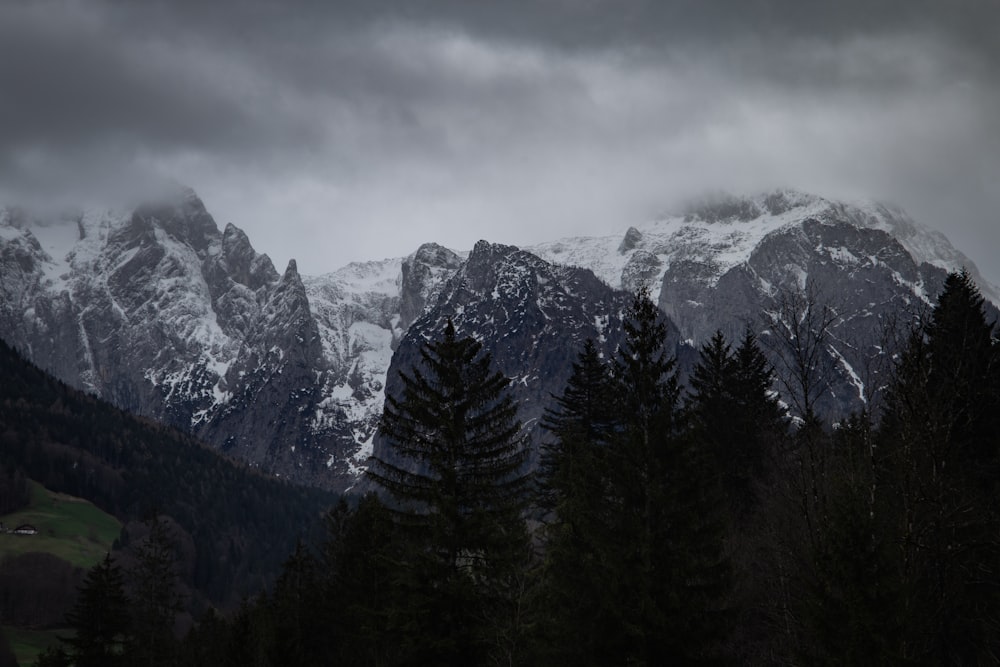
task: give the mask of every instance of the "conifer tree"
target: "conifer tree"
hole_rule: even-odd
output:
[[[733,355],[735,370],[735,392],[739,409],[739,417],[748,433],[758,439],[746,450],[750,456],[749,466],[757,473],[761,473],[775,453],[773,449],[776,442],[780,442],[786,434],[788,426],[787,419],[774,390],[775,374],[754,333],[748,328]]]
[[[76,667],[112,667],[131,663],[126,653],[130,628],[129,602],[125,593],[123,576],[120,568],[107,553],[104,559],[89,571],[81,587],[78,599],[66,618],[68,624],[74,631],[74,636],[60,639],[69,647],[68,654]]]
[[[175,619],[182,607],[182,601],[178,592],[178,576],[176,570],[176,557],[166,521],[154,513],[147,522],[149,532],[136,550],[136,561],[129,573],[132,584],[132,596],[131,613],[133,621],[133,641],[130,649],[132,664],[153,666],[174,664],[177,656],[178,646],[174,634]]]
[[[272,664],[292,664],[304,667],[322,664],[322,657],[314,645],[314,639],[328,629],[313,621],[320,612],[318,561],[300,540],[291,556],[285,561],[281,574],[275,584],[274,592],[267,600],[270,615],[273,619],[273,642],[269,647]]]
[[[228,622],[210,606],[183,640],[181,663],[187,667],[219,667],[226,664],[230,630]]]
[[[588,338],[572,368],[572,372],[562,395],[553,397],[555,407],[546,410],[541,426],[553,436],[551,440],[543,443],[538,474],[539,484],[538,504],[550,511],[588,498],[600,497],[601,491],[594,479],[599,470],[599,462],[595,459],[601,455],[601,448],[607,445],[614,432],[617,417],[609,367],[602,359],[593,341]],[[565,517],[565,508],[560,514]]]
[[[692,662],[717,658],[726,625],[723,611],[730,583],[729,564],[723,549],[725,522],[718,476],[709,453],[687,434],[679,407],[680,389],[676,372],[676,358],[666,350],[666,324],[661,313],[643,289],[636,296],[624,319],[624,338],[615,361],[615,389],[622,422],[608,455],[607,465],[610,511],[618,516],[615,542],[609,556],[617,569],[611,609],[619,613],[618,657],[647,664],[664,664],[675,661]]]
[[[244,599],[231,621],[223,667],[270,667],[275,635],[272,615],[266,604],[256,604]]]
[[[799,554],[794,585],[797,617],[802,625],[802,636],[797,649],[799,662],[818,665],[891,665],[899,663],[900,610],[903,606],[892,566],[892,556],[898,549],[883,493],[878,493],[869,442],[870,421],[865,414],[852,416],[840,424],[831,443],[831,462],[821,490],[823,527],[812,533],[814,539],[801,539],[793,547]]]
[[[995,337],[995,325],[986,321],[983,299],[967,272],[949,274],[928,322],[916,329],[899,361],[886,403],[886,412],[879,435],[884,474],[895,490],[898,501],[895,511],[900,547],[898,567],[907,613],[902,622],[907,629],[900,652],[907,660],[973,664],[987,662],[1000,654],[1000,551],[1000,512],[997,495],[1000,466],[1000,348]]]
[[[926,329],[931,364],[928,376],[928,384],[936,409],[946,423],[954,452],[966,472],[983,484],[996,486],[1000,422],[1000,349],[994,333],[995,323],[986,322],[983,297],[967,272],[963,271],[948,276]]]
[[[394,620],[400,615],[406,616],[405,606],[410,602],[404,588],[396,585],[409,577],[401,574],[399,565],[407,559],[390,511],[375,494],[367,494],[353,510],[343,501],[328,514],[328,536],[321,553],[322,593],[324,599],[315,622],[325,630],[319,639],[321,650],[318,654],[337,664],[380,665],[398,663],[400,656]]]
[[[613,648],[628,659],[648,663],[672,659],[678,636],[668,629],[667,611],[658,603],[679,587],[671,564],[660,562],[661,550],[674,535],[665,513],[675,510],[676,493],[675,482],[666,477],[677,472],[675,419],[680,390],[676,374],[676,359],[665,350],[666,322],[645,288],[636,294],[623,322],[624,337],[614,362],[615,391],[623,424],[614,441],[607,465],[611,511],[618,516],[617,526],[618,540],[613,546],[612,561],[617,569],[615,581],[619,586],[611,602],[611,611],[620,615],[616,624],[618,645]]]
[[[538,603],[540,610],[539,652],[541,661],[576,665],[605,664],[614,657],[603,652],[602,637],[607,630],[608,614],[602,607],[606,600],[606,587],[612,573],[607,568],[604,550],[615,539],[606,500],[604,470],[608,446],[615,433],[617,415],[608,364],[602,360],[593,341],[587,339],[562,395],[554,398],[555,406],[547,411],[542,424],[551,439],[544,443],[539,474],[539,504],[550,512],[545,529],[545,561],[542,569]]]
[[[786,428],[784,416],[772,388],[774,379],[772,370],[753,333],[747,329],[737,349],[733,351],[720,330],[701,348],[699,362],[694,368],[690,382],[691,390],[687,402],[693,435],[709,448],[722,475],[722,481],[734,517],[745,517],[757,503],[757,489],[764,477]]]
[[[513,603],[514,579],[520,575],[529,548],[522,514],[529,480],[523,471],[527,451],[514,402],[505,392],[510,380],[492,369],[491,358],[472,337],[459,338],[450,320],[440,341],[427,343],[421,351],[422,366],[402,375],[402,397],[388,396],[380,428],[396,456],[395,462],[377,458],[368,474],[396,500],[398,516],[413,540],[409,560],[399,571],[409,578],[401,585],[412,597],[402,618],[404,639],[410,643],[414,660],[442,664],[481,664],[496,646],[495,637]]]

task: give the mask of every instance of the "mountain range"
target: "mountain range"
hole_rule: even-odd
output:
[[[372,452],[388,458],[375,433],[386,393],[398,391],[398,374],[418,361],[420,344],[440,334],[448,318],[462,334],[476,336],[508,377],[528,435],[538,443],[538,422],[551,395],[560,393],[582,342],[591,337],[612,355],[630,293],[644,285],[669,319],[669,345],[677,352],[682,372],[696,361],[698,347],[720,329],[731,341],[749,327],[758,334],[780,376],[795,367],[790,345],[812,312],[824,326],[817,346],[822,382],[814,388],[816,409],[833,421],[873,400],[885,369],[885,333],[932,302],[948,271],[966,267],[991,302],[1000,304],[1000,294],[944,236],[919,225],[899,209],[871,202],[845,203],[787,190],[750,197],[714,197],[677,214],[599,237],[569,238],[521,249],[482,241],[466,252],[427,242],[407,257],[353,264],[320,276],[301,276],[293,259],[281,273],[234,224],[220,229],[193,190],[184,189],[130,210],[91,210],[41,215],[17,208],[0,209],[0,336],[57,378],[131,411],[186,430],[221,451],[284,478],[339,491],[355,488]],[[793,386],[776,386],[794,417],[797,403]]]

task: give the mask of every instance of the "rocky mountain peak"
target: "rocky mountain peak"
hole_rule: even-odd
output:
[[[265,254],[256,253],[245,233],[230,222],[223,232],[221,248],[221,261],[224,266],[224,273],[234,281],[247,287],[252,290],[256,290],[279,279],[279,275],[275,269],[269,257]]]
[[[642,240],[642,233],[634,227],[629,227],[618,248],[619,254],[623,254],[631,250],[635,249]]]
[[[448,321],[453,322],[460,336],[470,336],[481,341],[501,371],[512,380],[511,387],[526,434],[533,438],[540,437],[539,422],[549,397],[561,390],[583,341],[590,337],[613,351],[620,328],[619,316],[629,297],[603,283],[589,270],[555,265],[517,247],[480,241],[467,258],[444,285],[436,301],[408,329],[392,358],[386,377],[386,394],[397,395],[401,390],[400,371],[409,372],[420,363],[420,347],[425,341],[439,337]],[[392,453],[385,450],[385,443],[376,434],[372,449],[382,459],[392,461]]]
[[[417,263],[440,268],[449,268],[454,269],[461,263],[461,259],[458,254],[447,248],[436,243],[431,242],[422,244],[417,250],[404,260],[404,263],[408,263],[412,264]]]
[[[414,253],[402,261],[401,270],[400,303],[399,310],[401,327],[406,328],[414,321],[437,296],[446,276],[451,274],[460,266],[462,259],[456,252],[434,243],[425,243]]]
[[[398,391],[398,372],[419,363],[419,344],[440,335],[447,317],[461,332],[478,338],[512,382],[527,430],[532,432],[551,394],[559,393],[582,341],[593,337],[610,356],[620,335],[622,313],[634,288],[645,284],[671,321],[670,341],[684,361],[717,328],[733,337],[754,323],[765,341],[766,327],[781,322],[781,298],[810,289],[821,296],[836,295],[841,316],[826,349],[831,384],[822,402],[830,414],[860,405],[869,379],[862,371],[875,349],[868,339],[887,315],[933,299],[946,270],[970,264],[941,235],[921,228],[899,209],[877,203],[842,203],[792,191],[777,191],[751,197],[724,197],[691,209],[686,215],[658,219],[598,238],[571,238],[524,249],[480,240],[467,255],[427,242],[406,258],[354,263],[322,276],[301,276],[293,259],[280,274],[266,254],[256,253],[246,233],[229,223],[221,233],[194,192],[175,193],[132,211],[90,211],[56,220],[11,208],[0,210],[0,334],[65,381],[92,391],[130,410],[188,429],[216,446],[272,472],[344,491],[355,483],[372,449],[386,392]],[[980,283],[985,296],[999,302],[986,282]]]
[[[220,233],[216,222],[207,211],[201,199],[189,188],[180,188],[176,191],[137,208],[134,215],[160,227],[172,238],[181,243],[188,245],[202,255],[208,251],[209,246],[220,238]]]
[[[551,266],[547,262],[532,254],[514,246],[480,241],[449,282],[449,288],[463,291],[473,294],[485,294],[486,298],[497,300],[517,295],[516,299],[535,292],[539,285],[547,284],[551,279]]]
[[[468,260],[474,262],[487,262],[494,257],[503,257],[508,256],[512,253],[519,250],[517,247],[503,244],[494,243],[484,240],[477,241],[469,255]]]

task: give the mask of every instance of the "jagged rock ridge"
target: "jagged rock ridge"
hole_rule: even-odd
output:
[[[767,335],[779,322],[782,296],[808,287],[840,309],[827,354],[832,372],[822,407],[831,415],[857,405],[865,395],[863,367],[875,351],[873,333],[890,313],[933,298],[946,270],[968,265],[990,299],[1000,301],[967,260],[939,234],[922,229],[900,211],[875,204],[848,205],[798,193],[778,192],[751,198],[717,198],[682,213],[607,237],[566,239],[523,250],[481,242],[467,255],[427,243],[406,258],[351,264],[325,276],[300,277],[294,261],[280,274],[267,256],[256,252],[245,234],[231,223],[221,231],[192,191],[186,189],[165,201],[126,212],[92,212],[39,218],[13,208],[0,211],[0,334],[62,380],[96,393],[128,409],[188,429],[223,450],[286,477],[341,490],[352,486],[377,443],[374,437],[384,397],[415,359],[420,342],[440,332],[445,318],[452,317],[460,330],[479,337],[513,383],[529,431],[535,427],[550,393],[560,391],[578,347],[587,336],[602,339],[609,354],[620,333],[619,318],[630,291],[645,283],[673,323],[671,343],[689,363],[695,347],[718,329],[735,336],[748,324]]]

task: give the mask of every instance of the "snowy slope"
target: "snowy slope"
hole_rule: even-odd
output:
[[[548,261],[587,268],[612,287],[633,291],[642,281],[651,287],[653,298],[658,299],[662,281],[671,264],[681,259],[700,264],[705,270],[698,279],[713,287],[727,271],[749,260],[752,252],[770,235],[795,227],[807,219],[847,221],[860,227],[884,231],[896,238],[918,264],[925,262],[947,271],[968,267],[987,298],[1000,304],[1000,289],[985,281],[969,258],[954,248],[943,234],[916,223],[900,209],[871,201],[843,203],[796,191],[777,191],[748,198],[720,197],[692,207],[686,212],[629,228],[626,232],[604,237],[578,237],[562,239],[525,248]]]
[[[865,398],[871,333],[888,314],[934,298],[945,271],[967,266],[988,298],[1000,303],[1000,291],[983,281],[970,262],[939,233],[924,229],[898,209],[870,202],[844,203],[786,190],[747,198],[716,197],[682,212],[601,237],[563,239],[521,250],[485,244],[472,253],[458,253],[428,242],[408,257],[352,264],[318,277],[299,276],[294,261],[280,274],[233,224],[220,230],[193,191],[182,189],[171,198],[128,211],[88,211],[37,217],[17,209],[0,209],[0,334],[62,380],[96,393],[128,409],[192,431],[224,451],[280,475],[341,490],[354,485],[372,448],[392,368],[416,358],[411,344],[401,359],[393,359],[416,322],[425,336],[448,315],[472,328],[519,387],[532,418],[566,371],[575,351],[565,344],[587,334],[614,341],[613,312],[600,317],[600,306],[621,301],[569,266],[587,269],[612,289],[631,291],[644,283],[675,325],[678,339],[697,345],[719,328],[732,335],[750,322],[762,332],[778,322],[781,294],[817,285],[836,297],[842,313],[827,351],[832,380],[825,403],[831,415]]]
[[[312,429],[318,433],[335,428],[340,421],[351,423],[350,436],[355,446],[345,460],[351,475],[358,472],[357,463],[366,459],[371,452],[371,441],[384,403],[384,381],[395,343],[402,334],[399,312],[402,259],[391,259],[378,262],[354,263],[324,276],[304,278],[304,283],[322,340],[324,357],[331,368],[313,417]],[[336,455],[331,453],[326,465],[333,466],[338,462]]]

